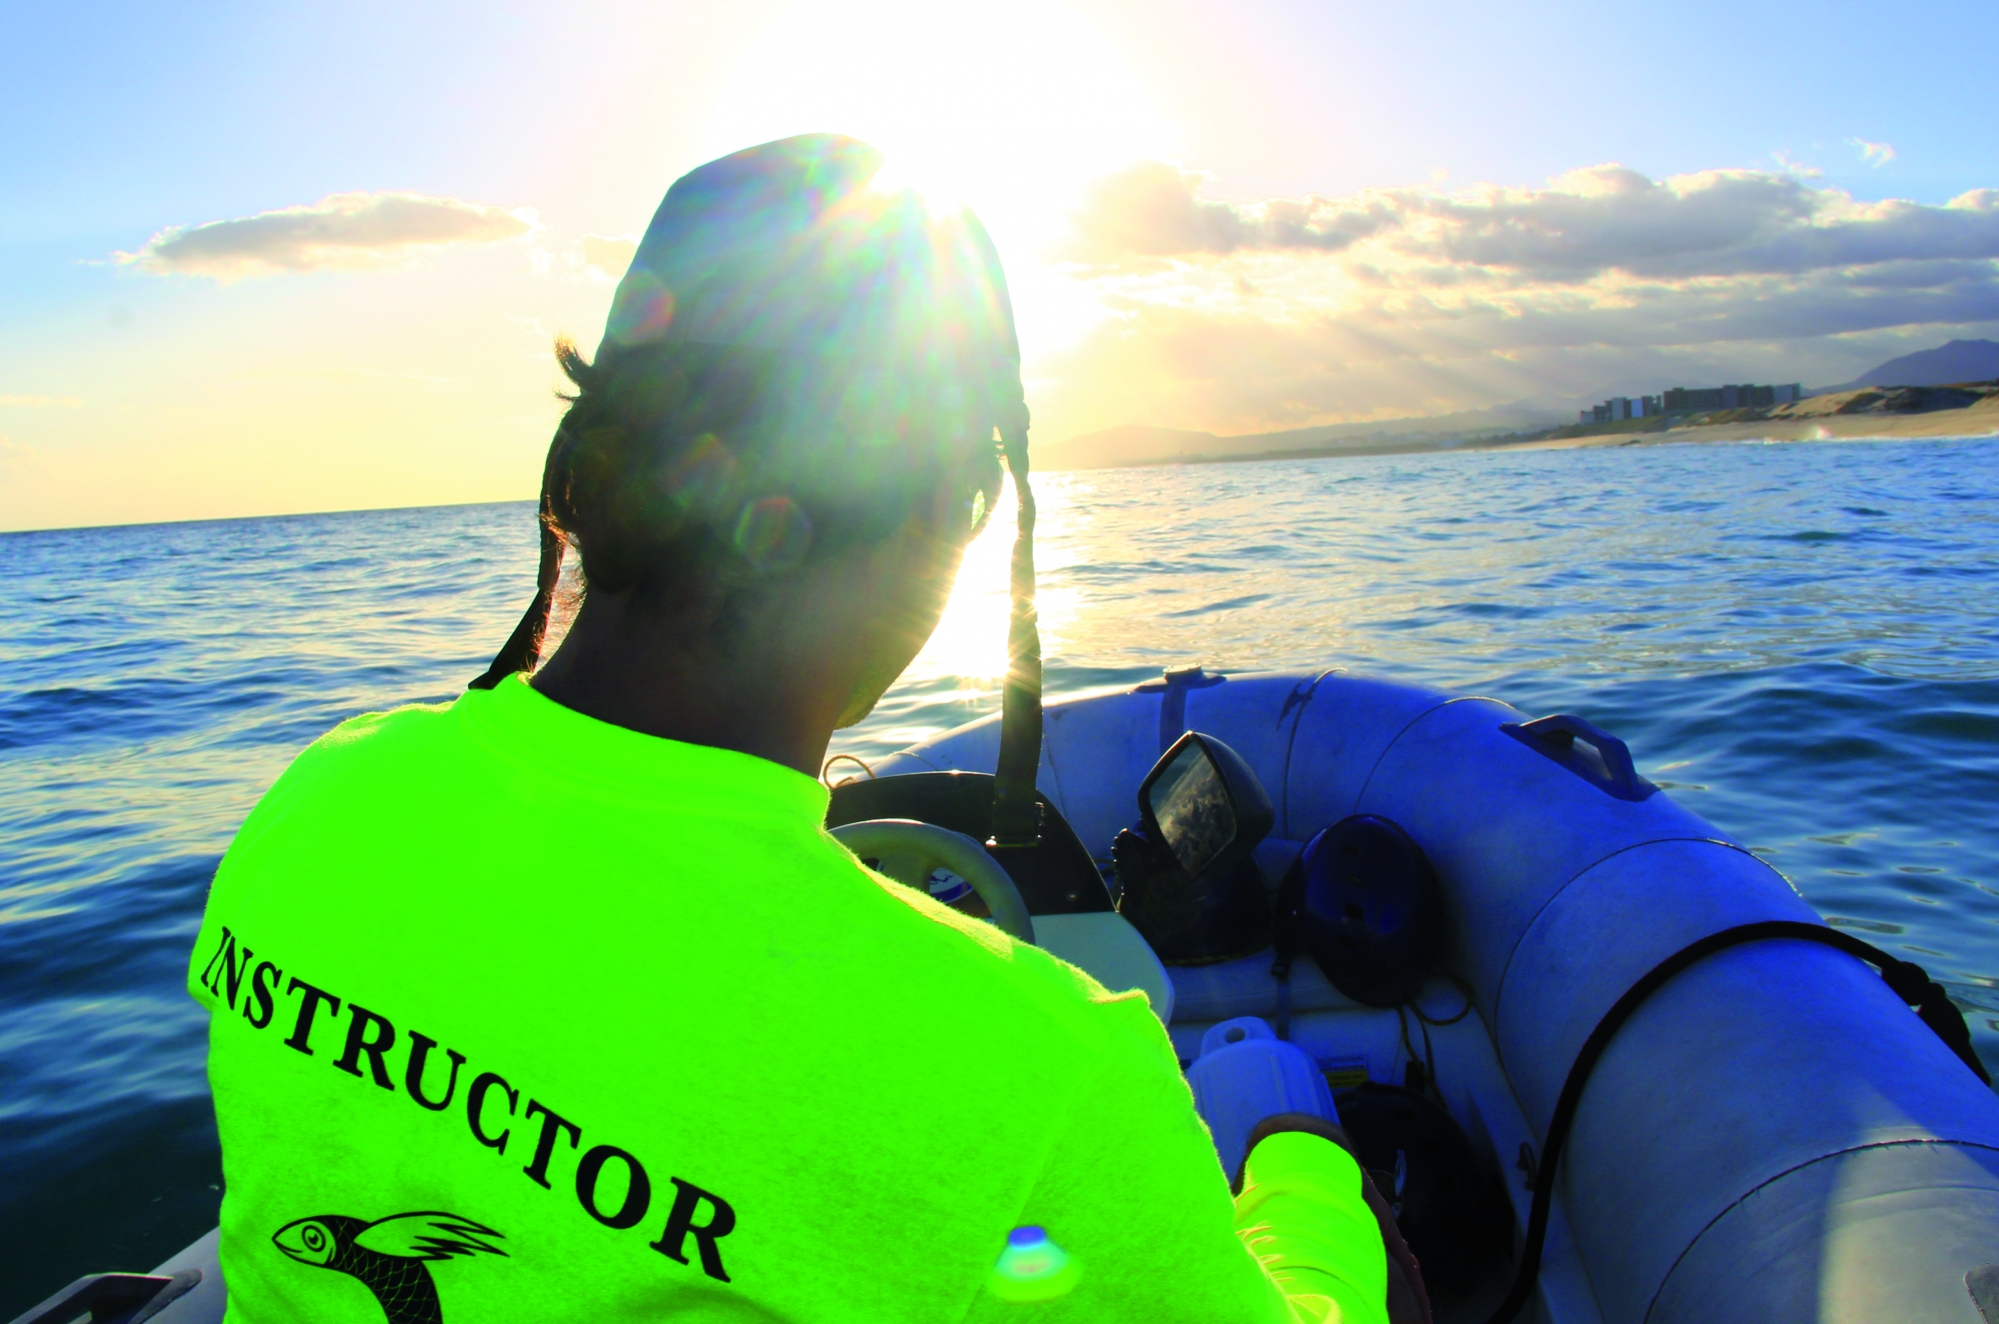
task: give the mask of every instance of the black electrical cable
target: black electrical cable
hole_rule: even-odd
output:
[[[1464,1005],[1455,1013],[1444,1019],[1433,1018],[1424,1011],[1418,1000],[1412,999],[1409,1005],[1411,1011],[1422,1021],[1431,1026],[1446,1027],[1462,1021],[1471,1011],[1474,1001],[1474,994],[1468,983],[1458,976],[1449,972],[1441,972],[1458,988],[1465,998]]]
[[[1405,1004],[1399,1004],[1394,1008],[1398,1017],[1398,1024],[1401,1043],[1408,1061],[1422,1066],[1427,1078],[1429,1072],[1429,1065],[1426,1059],[1416,1051],[1409,1033]]]
[[[829,787],[835,785],[829,780],[831,767],[843,760],[859,766],[868,779],[873,780],[877,775],[867,762],[852,753],[837,753],[827,758],[822,766],[820,781]]]
[[[1002,428],[1003,453],[1014,483],[1017,501],[1017,528],[1011,563],[1008,670],[1003,684],[1000,742],[996,768],[992,844],[1001,847],[1034,847],[1040,840],[1040,812],[1035,783],[1043,738],[1042,662],[1036,610],[1033,541],[1036,512],[1030,481],[1024,407],[1020,425]]]
[[[1428,1033],[1428,1023],[1418,1009],[1417,1015],[1418,1026],[1423,1038],[1424,1048],[1421,1054],[1416,1051],[1409,1033],[1407,1012],[1416,1008],[1413,1001],[1406,1004],[1398,1004],[1394,1009],[1397,1013],[1402,1045],[1411,1064],[1423,1068],[1422,1092],[1432,1097],[1441,1105],[1448,1106],[1437,1084],[1433,1050]],[[1405,1073],[1405,1086],[1409,1076]]]
[[[1921,967],[1894,957],[1843,931],[1801,921],[1772,920],[1738,926],[1706,936],[1661,961],[1627,990],[1602,1018],[1587,1038],[1569,1072],[1550,1121],[1536,1170],[1530,1215],[1513,1286],[1487,1324],[1508,1324],[1525,1304],[1535,1285],[1544,1246],[1557,1167],[1587,1079],[1614,1035],[1636,1009],[1671,978],[1710,955],[1729,948],[1771,939],[1801,939],[1833,947],[1879,967],[1885,981],[1986,1085],[1991,1079],[1973,1050],[1963,1015]]]

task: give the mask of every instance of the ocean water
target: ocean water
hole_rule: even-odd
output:
[[[1578,711],[1625,737],[1646,776],[1759,851],[1834,922],[1927,965],[1967,1011],[1980,1051],[1999,1068],[1999,557],[1999,442],[1947,440],[1469,453],[1056,474],[1040,477],[1042,609],[1050,695],[1123,687],[1190,662],[1225,671],[1344,667],[1503,698],[1531,712]],[[238,822],[301,746],[352,713],[455,695],[508,633],[532,586],[534,519],[526,503],[0,536],[0,1024],[0,1318],[92,1268],[147,1268],[213,1224],[220,1172],[203,1076],[204,1021],[181,987],[209,875]],[[937,638],[867,722],[837,738],[835,749],[866,759],[995,709],[1003,648],[1006,512],[976,545]]]

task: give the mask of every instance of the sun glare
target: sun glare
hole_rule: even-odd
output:
[[[840,132],[871,142],[890,156],[883,184],[916,186],[938,203],[963,201],[985,222],[1005,262],[1024,351],[1031,354],[1071,341],[1101,315],[1101,309],[1038,259],[1064,227],[1086,184],[1136,159],[1177,155],[1178,139],[1127,64],[1092,26],[1055,0],[1002,4],[861,0],[845,5],[799,4],[786,11],[749,46],[723,89],[706,133],[709,155],[801,132]],[[1014,504],[1009,487],[985,532],[970,546],[942,621],[905,678],[959,679],[968,693],[991,691],[1005,671]],[[1037,600],[1045,650],[1051,647],[1076,604],[1068,593],[1044,587]]]
[[[985,529],[967,549],[954,589],[937,628],[906,674],[906,679],[960,678],[969,694],[994,689],[1005,673],[1010,602],[1009,575],[1017,506],[1009,483]],[[1062,632],[1075,615],[1076,594],[1044,583],[1036,593],[1044,656],[1060,649]],[[1052,503],[1039,492],[1037,502],[1044,530],[1047,525]]]
[[[752,43],[722,91],[707,136],[712,155],[800,132],[841,132],[869,141],[887,152],[898,175],[937,195],[961,198],[984,220],[1005,260],[1024,341],[1066,340],[1076,333],[1082,307],[1041,280],[1036,259],[1059,230],[1086,182],[1141,157],[1174,154],[1175,137],[1126,63],[1093,27],[1054,0],[1001,4],[864,0],[838,6],[802,3],[785,12]]]
[[[956,676],[970,681],[997,680],[1005,671],[1009,602],[1009,563],[1014,533],[1015,504],[1009,484],[986,527],[967,548],[953,591],[936,630],[910,669],[912,674],[931,677]]]

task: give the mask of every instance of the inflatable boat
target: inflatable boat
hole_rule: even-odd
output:
[[[1489,1194],[1500,1223],[1498,1256],[1438,1303],[1439,1320],[1534,1319],[1556,1324],[1999,1324],[1999,1103],[1939,991],[1917,972],[1827,926],[1774,869],[1639,776],[1623,743],[1578,716],[1532,719],[1503,703],[1346,674],[1222,676],[1189,669],[1127,691],[1050,703],[1036,780],[1045,817],[1038,851],[990,850],[1014,886],[988,908],[997,921],[1089,970],[1111,988],[1145,988],[1190,1074],[1215,1050],[1269,1037],[1305,1054],[1351,1124],[1423,1102],[1446,1120],[1363,1161],[1400,1213],[1433,1136],[1443,1136],[1459,1191]],[[1161,957],[1135,926],[1117,854],[1136,828],[1172,836],[1159,790],[1196,732],[1229,764],[1194,770],[1265,799],[1246,861],[1281,915],[1308,841],[1358,816],[1402,835],[1422,855],[1440,901],[1435,956],[1394,1007],[1343,994],[1320,960],[1271,949]],[[1000,735],[998,718],[973,723],[886,758],[835,789],[830,825],[895,877],[882,822],[948,837],[931,878],[953,882],[948,851],[986,839]],[[210,1324],[225,1301],[211,1234],[151,1274],[86,1278],[22,1320],[92,1319]]]

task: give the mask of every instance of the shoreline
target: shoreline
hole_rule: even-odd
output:
[[[1693,443],[1900,440],[1947,438],[1981,439],[1999,436],[1999,395],[1972,406],[1910,414],[1863,414],[1784,418],[1553,438],[1474,438],[1453,444],[1415,438],[1362,445],[1313,447],[1227,455],[1178,455],[1114,465],[1039,468],[1039,472],[1083,472],[1101,469],[1249,463],[1293,460],[1474,451],[1535,451]]]
[[[1907,414],[1834,414],[1676,427],[1650,431],[1478,444],[1477,449],[1545,450],[1628,445],[1654,445],[1681,442],[1883,440],[1946,438],[1985,439],[1999,434],[1999,396],[1968,407]]]

